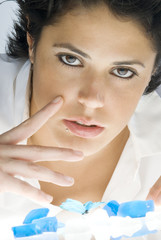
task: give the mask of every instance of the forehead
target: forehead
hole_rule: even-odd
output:
[[[65,16],[61,17],[58,23],[45,27],[43,31],[50,37],[59,42],[69,42],[73,44],[81,47],[81,49],[94,55],[96,53],[101,55],[110,54],[116,55],[120,54],[121,58],[123,55],[132,54],[134,58],[139,56],[134,56],[142,52],[147,58],[149,53],[153,53],[154,52],[151,40],[147,36],[143,28],[140,24],[135,21],[131,19],[127,20],[119,18],[113,15],[105,5],[99,5],[101,6],[90,8],[91,9],[80,8],[66,14]]]

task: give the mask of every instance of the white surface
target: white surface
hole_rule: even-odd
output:
[[[13,19],[14,21],[17,17],[16,16],[16,10],[18,9],[17,4],[13,1],[9,1],[2,4],[0,4],[0,53],[4,53],[5,52],[5,48],[7,36],[8,32],[9,34],[13,28]],[[0,0],[0,3],[4,2],[2,1],[4,0]]]

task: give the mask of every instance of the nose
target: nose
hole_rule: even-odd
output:
[[[86,84],[85,85],[82,89],[80,89],[78,98],[78,102],[85,106],[85,107],[94,109],[97,108],[102,108],[104,105],[104,88],[100,82],[93,80],[94,81],[90,81],[90,83]]]

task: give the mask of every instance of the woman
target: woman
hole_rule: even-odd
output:
[[[8,54],[11,58],[1,56],[2,79],[0,88],[2,98],[1,105],[1,134],[0,138],[1,148],[1,192],[12,191],[29,197],[36,200],[52,202],[53,205],[58,205],[68,197],[84,202],[89,201],[111,200],[126,201],[136,199],[146,199],[149,190],[160,176],[160,158],[161,154],[159,140],[161,131],[158,118],[161,113],[160,98],[154,90],[160,85],[160,75],[161,1],[155,1],[82,1],[39,1],[34,0],[30,1],[17,1],[20,7],[19,18],[20,22],[15,24],[15,35],[9,39]],[[41,191],[15,177],[15,175],[39,180]],[[25,145],[16,145],[26,139]],[[154,134],[154,126],[156,127],[158,135]],[[9,93],[9,99],[5,95]],[[7,89],[5,84],[9,84]]]

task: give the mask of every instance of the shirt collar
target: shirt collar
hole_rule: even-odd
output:
[[[139,161],[135,160],[137,159],[136,157],[133,140],[131,134],[130,134],[129,138],[125,146],[118,163],[107,187],[102,198],[102,201],[110,201],[115,199],[119,202],[122,202],[129,201],[132,199],[134,199],[139,190],[140,190],[141,186],[140,178],[138,173],[139,165]]]
[[[159,95],[155,91],[147,95],[143,95],[139,102],[137,107],[128,125],[134,145],[137,160],[138,159],[140,159],[144,157],[150,156],[157,155],[161,153],[161,139],[160,141],[161,135],[161,99]]]
[[[15,118],[14,124],[15,126],[20,124],[22,121],[26,120],[29,116],[30,97],[30,93],[31,77],[30,68],[31,70],[31,65],[30,60],[27,60],[23,65],[20,70],[15,80],[15,84],[14,82],[15,88],[15,99],[14,120]]]
[[[161,126],[160,122],[161,110],[161,100],[159,96],[156,92],[152,93],[142,97],[139,102],[137,107],[128,125],[130,131],[130,135],[128,140],[121,155],[120,159],[117,165],[110,181],[106,189],[102,199],[104,201],[109,201],[115,199],[120,202],[130,201],[136,197],[140,190],[142,186],[142,181],[140,177],[140,167],[142,164],[143,159],[160,154],[161,154],[161,143],[160,139],[161,133]],[[144,198],[147,194],[144,194]],[[156,163],[156,168],[158,166]]]

